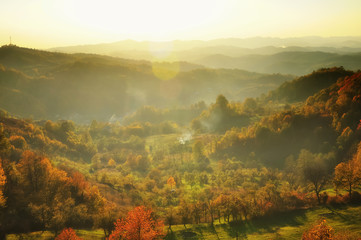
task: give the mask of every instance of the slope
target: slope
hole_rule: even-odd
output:
[[[213,70],[185,62],[153,62],[130,60],[91,54],[67,54],[42,51],[11,46],[2,46],[0,50],[1,77],[0,75],[1,98],[0,107],[16,115],[47,119],[72,119],[78,121],[88,121],[92,119],[107,120],[114,115],[120,117],[144,105],[153,105],[159,107],[181,106],[191,104],[201,100],[207,101],[214,98],[220,91],[232,99],[240,99],[257,95],[275,88],[281,83],[291,78],[290,76],[258,74],[239,70]],[[261,90],[257,89],[261,85]],[[245,87],[249,90],[244,91]]]

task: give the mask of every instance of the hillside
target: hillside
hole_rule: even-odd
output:
[[[157,107],[185,106],[202,101],[208,102],[214,99],[220,92],[233,100],[241,100],[247,97],[254,97],[273,89],[286,80],[290,80],[291,76],[259,74],[240,70],[208,69],[201,66],[184,62],[153,62],[130,60],[91,54],[68,54],[49,52],[3,45],[0,49],[0,80],[1,96],[0,107],[16,115],[38,119],[72,119],[78,121],[89,121],[93,119],[104,120],[109,120],[112,115],[120,118],[144,105],[153,105]]]
[[[226,132],[219,140],[216,148],[213,152],[215,158],[221,159],[225,156],[243,159],[251,155],[256,159],[269,166],[278,167],[282,167],[288,159],[292,159],[299,154],[302,149],[306,149],[312,152],[326,154],[332,152],[335,158],[333,163],[327,163],[332,165],[350,156],[355,149],[355,146],[360,139],[361,129],[360,121],[361,117],[360,85],[361,81],[359,72],[350,75],[342,69],[333,69],[337,71],[320,71],[300,78],[288,84],[297,84],[302,81],[306,81],[320,77],[320,79],[330,80],[332,75],[337,76],[343,72],[346,76],[338,78],[333,78],[336,82],[330,86],[322,90],[307,98],[307,100],[297,105],[289,105],[284,108],[263,118],[246,129],[232,129]],[[301,94],[304,89],[300,88]],[[294,95],[298,90],[294,90]]]
[[[339,78],[343,78],[349,76],[354,72],[346,70],[342,67],[336,68],[337,67],[328,69],[326,68],[315,71],[310,74],[300,77],[288,82],[283,83],[276,89],[270,92],[265,99],[266,101],[270,100],[284,102],[289,103],[294,102],[305,101],[309,97],[315,94],[325,88],[329,88],[332,84],[336,83]]]
[[[94,121],[89,124],[78,124],[68,120],[56,121],[46,120],[38,121],[13,117],[5,112],[0,111],[0,179],[6,179],[0,183],[0,232],[2,237],[16,233],[20,234],[46,230],[48,236],[57,235],[62,228],[69,226],[76,229],[102,229],[105,237],[114,231],[114,222],[120,218],[126,219],[140,206],[145,206],[164,229],[165,239],[177,239],[185,236],[200,236],[212,238],[246,236],[250,238],[281,237],[292,239],[299,237],[307,228],[322,217],[326,217],[330,225],[338,231],[344,227],[357,234],[361,231],[357,222],[341,221],[337,214],[332,216],[329,209],[345,216],[354,216],[351,212],[359,207],[361,196],[359,192],[360,182],[354,181],[350,188],[345,178],[350,174],[359,175],[361,167],[361,75],[338,68],[324,69],[296,79],[292,83],[297,84],[301,81],[320,81],[327,86],[298,104],[280,105],[271,101],[265,103],[260,99],[248,98],[242,102],[229,102],[225,96],[219,95],[214,103],[207,105],[200,103],[187,108],[163,109],[147,106],[128,116],[123,123]],[[14,70],[4,70],[9,79],[33,80]],[[83,236],[92,237],[93,232],[77,230]],[[18,227],[19,215],[26,224]],[[182,117],[182,126],[176,122],[178,117]],[[332,85],[333,76],[341,76]],[[99,230],[93,236],[100,237]],[[93,74],[102,71],[96,68]],[[295,232],[297,226],[303,229]]]

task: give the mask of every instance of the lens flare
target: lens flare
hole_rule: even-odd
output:
[[[157,78],[165,81],[174,78],[178,74],[180,69],[179,62],[175,53],[173,50],[173,42],[160,42],[154,43],[154,42],[149,44],[149,51],[152,56],[152,69],[153,73]]]

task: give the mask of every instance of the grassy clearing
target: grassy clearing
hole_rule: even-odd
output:
[[[327,206],[323,206],[313,209],[297,210],[285,213],[279,213],[253,220],[248,222],[236,223],[219,223],[216,220],[213,227],[208,224],[191,225],[187,225],[185,229],[183,225],[177,225],[172,227],[172,231],[166,237],[167,240],[181,240],[185,239],[192,240],[209,240],[232,239],[244,239],[253,240],[276,239],[281,240],[300,239],[303,232],[313,223],[322,217],[327,220],[328,224],[334,228],[336,233],[344,231],[354,232],[361,235],[361,206],[344,206],[335,208]],[[49,240],[54,238],[53,234],[49,232],[36,232],[29,234],[16,235],[12,234],[7,237],[8,240],[30,239]],[[99,240],[104,239],[103,230],[76,230],[78,236],[86,240]]]
[[[326,207],[319,207],[314,209],[302,210],[297,210],[285,213],[273,214],[272,216],[264,217],[247,222],[226,224],[224,223],[215,223],[214,227],[212,227],[208,224],[192,225],[187,226],[187,229],[180,225],[172,227],[173,233],[168,234],[167,239],[213,239],[217,240],[222,239],[246,239],[253,240],[276,239],[300,239],[304,230],[305,230],[313,223],[322,217],[327,220],[328,224],[332,226],[336,232],[347,231],[347,230],[361,235],[361,206],[349,206],[336,208]]]
[[[14,234],[8,235],[6,239],[9,240],[52,240],[54,239],[54,235],[53,233],[48,231],[43,231],[45,232],[35,232],[27,234]],[[92,230],[78,229],[76,230],[75,230],[78,236],[85,240],[103,240],[104,238],[104,234],[102,230]]]

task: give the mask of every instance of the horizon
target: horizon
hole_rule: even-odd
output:
[[[65,46],[108,43],[131,39],[138,41],[152,41],[159,42],[179,40],[184,41],[193,40],[208,41],[213,39],[267,37],[274,38],[295,38],[305,36],[331,37],[336,36],[359,36],[361,27],[361,17],[358,13],[361,8],[361,2],[356,0],[348,0],[340,2],[323,0],[315,2],[309,0],[298,3],[281,0],[267,1],[263,0],[251,1],[238,1],[232,0],[222,1],[218,0],[210,2],[205,0],[200,0],[196,2],[190,0],[178,1],[155,0],[150,2],[142,0],[120,2],[112,0],[107,0],[102,2],[81,0],[74,2],[70,0],[55,0],[51,1],[37,0],[28,1],[22,0],[15,0],[4,3],[0,11],[2,26],[0,26],[0,45],[8,44],[10,35],[14,44],[34,48],[44,49]]]
[[[260,36],[238,37],[224,37],[205,39],[178,39],[160,40],[138,39],[134,39],[128,38],[111,41],[105,42],[85,42],[77,44],[61,45],[48,46],[48,47],[31,46],[21,41],[18,43],[16,39],[11,36],[8,37],[8,41],[0,41],[0,46],[9,46],[9,45],[26,48],[33,49],[44,50],[46,51],[61,48],[75,47],[104,45],[113,44],[130,41],[130,42],[143,43],[164,43],[187,42],[205,42],[205,43],[214,41],[239,40],[263,39],[274,40],[291,40],[312,38],[316,38],[324,40],[330,39],[334,39],[341,38],[339,39],[348,38],[361,38],[361,34],[359,35],[353,35],[343,36],[339,35],[331,36],[309,35],[290,37],[266,36]],[[266,44],[258,47],[240,47],[245,48],[253,49],[265,47],[297,47],[301,45],[295,45],[277,46],[270,44]],[[321,45],[313,45],[319,47],[324,47]],[[304,47],[310,47],[312,46],[305,45]],[[348,46],[340,46],[339,48],[346,47]]]

